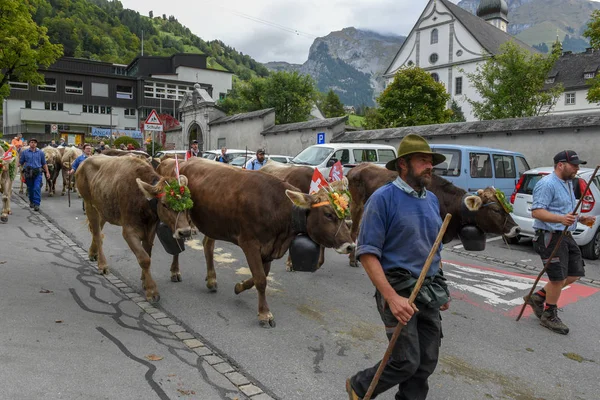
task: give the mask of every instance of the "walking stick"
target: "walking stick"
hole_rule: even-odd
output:
[[[421,288],[434,257],[439,247],[445,232],[452,217],[451,213],[446,215],[437,237],[432,247],[420,274],[416,284],[412,291],[408,301],[410,305],[412,305]],[[388,347],[363,400],[370,400],[376,386],[391,354],[402,329],[403,325],[398,321],[397,325],[389,342]]]
[[[534,292],[540,279],[546,271],[555,255],[565,234],[567,233],[569,226],[565,226],[549,258],[548,258],[544,267],[538,275],[529,293],[525,298],[524,303],[516,320],[516,322],[520,320],[531,296]],[[584,191],[581,194],[581,196],[572,214],[576,214],[576,213],[582,202],[584,197],[588,190],[590,186],[593,179],[600,168],[600,165],[596,166],[596,167],[587,184]]]
[[[71,202],[70,191],[71,189],[70,184],[71,180],[71,176],[69,173],[68,178],[68,186],[67,190],[68,196],[68,207],[71,207]]]

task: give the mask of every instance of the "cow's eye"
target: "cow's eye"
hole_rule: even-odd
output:
[[[326,212],[324,213],[326,218],[333,221],[334,219],[334,215],[332,213]]]

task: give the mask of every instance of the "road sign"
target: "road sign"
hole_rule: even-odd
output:
[[[156,110],[152,110],[151,112],[146,119],[144,125],[144,130],[149,131],[153,131],[162,132],[163,130],[163,125],[159,118],[157,112],[156,114]]]
[[[55,134],[58,133],[58,126],[56,124],[52,124],[51,127],[51,133]]]
[[[325,134],[324,132],[321,132],[317,133],[317,144],[325,144]]]

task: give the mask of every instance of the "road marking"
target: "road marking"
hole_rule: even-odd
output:
[[[504,237],[502,236],[496,236],[498,237],[493,237],[486,240],[486,242],[490,242],[500,240]],[[460,249],[464,247],[462,244],[460,245],[453,246],[453,249]]]

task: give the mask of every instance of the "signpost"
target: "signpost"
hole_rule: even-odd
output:
[[[317,144],[325,144],[325,132],[320,132],[318,133],[317,134]]]
[[[154,156],[154,132],[163,132],[163,125],[158,116],[157,112],[153,109],[146,119],[144,125],[144,131],[148,131],[152,132],[152,156]]]

